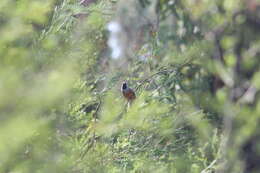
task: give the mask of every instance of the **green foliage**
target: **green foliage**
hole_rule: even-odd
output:
[[[260,108],[259,95],[260,86],[259,33],[259,2],[255,0],[245,1],[223,0],[201,1],[144,0],[114,1],[96,0],[84,6],[75,0],[19,0],[1,0],[0,5],[0,87],[0,165],[0,173],[37,172],[67,172],[71,173],[100,172],[141,172],[206,173],[221,172],[236,173],[249,172],[256,173],[260,171],[259,163],[260,155],[258,143],[260,142],[259,123]],[[122,81],[127,81],[136,94],[136,98],[130,105],[123,97],[120,89]],[[121,57],[111,57],[111,51],[107,43],[111,41],[121,52]],[[111,20],[114,27],[114,32],[107,28]]]

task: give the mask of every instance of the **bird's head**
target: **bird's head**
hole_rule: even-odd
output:
[[[127,83],[125,82],[123,82],[122,86],[122,90],[128,89],[127,88]]]

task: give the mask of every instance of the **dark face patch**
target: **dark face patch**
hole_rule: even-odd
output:
[[[125,83],[123,83],[122,87],[123,91],[125,89],[127,89],[127,84]]]

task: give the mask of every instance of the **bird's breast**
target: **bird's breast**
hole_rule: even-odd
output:
[[[126,99],[131,100],[135,99],[136,96],[135,95],[134,91],[130,89],[126,89],[122,91],[124,96]]]

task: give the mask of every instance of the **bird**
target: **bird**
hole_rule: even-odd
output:
[[[134,93],[133,89],[129,88],[126,82],[123,82],[121,89],[121,91],[123,95],[130,104],[136,97],[135,92]]]

